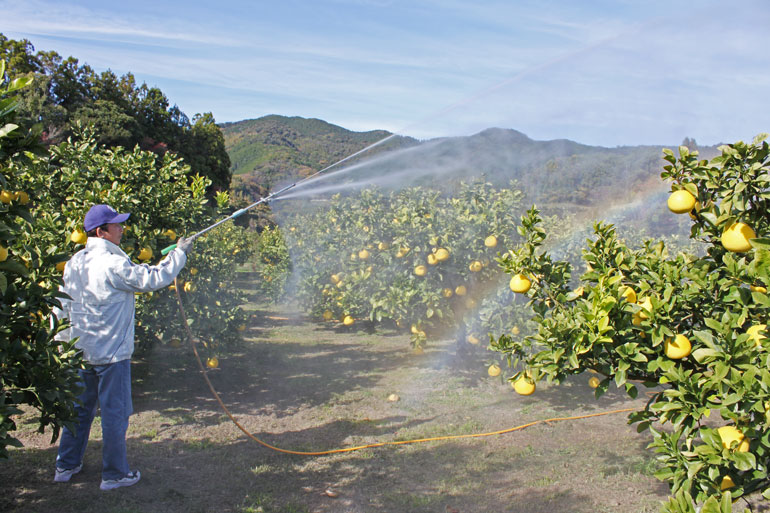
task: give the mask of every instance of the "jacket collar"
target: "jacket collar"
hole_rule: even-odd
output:
[[[118,246],[108,240],[97,237],[88,237],[86,244],[86,250],[93,250],[95,249],[105,251],[109,253],[127,257],[127,254]]]

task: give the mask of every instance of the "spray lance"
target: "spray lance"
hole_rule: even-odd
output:
[[[218,226],[229,220],[232,220],[242,215],[248,211],[263,203],[266,203],[275,197],[296,186],[300,182],[295,182],[258,200],[245,208],[238,210],[229,216],[213,224],[189,237],[189,240],[192,241]],[[177,247],[176,243],[163,249],[160,253],[164,256]]]

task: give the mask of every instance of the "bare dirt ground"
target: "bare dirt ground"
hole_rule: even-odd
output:
[[[12,452],[12,460],[0,463],[0,512],[280,512],[284,513],[379,512],[544,512],[656,512],[668,494],[667,486],[651,476],[655,469],[649,433],[638,434],[622,413],[581,420],[543,423],[515,432],[494,436],[384,447],[324,456],[296,456],[273,451],[247,438],[229,421],[207,389],[189,347],[157,347],[133,365],[135,411],[129,431],[129,461],[143,473],[136,487],[100,492],[101,438],[97,419],[86,456],[84,470],[65,485],[52,483],[56,447],[49,444],[50,434],[39,435],[29,418],[20,418],[20,435],[26,447]],[[258,310],[242,346],[220,359],[220,368],[208,374],[239,421],[257,437],[280,448],[303,451],[318,451],[377,442],[496,431],[538,420],[643,406],[644,398],[632,400],[616,390],[596,400],[583,375],[562,386],[540,385],[532,397],[517,396],[506,382],[487,376],[486,366],[496,355],[481,348],[467,357],[457,358],[453,341],[432,342],[421,356],[411,352],[406,335],[340,329],[290,317],[286,309]],[[389,403],[388,395],[397,394],[401,400]]]

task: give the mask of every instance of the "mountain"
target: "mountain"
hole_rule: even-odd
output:
[[[277,183],[304,177],[326,167],[392,135],[383,129],[366,132],[354,132],[318,119],[270,115],[261,118],[221,124],[226,149],[231,159],[231,171],[236,178],[235,183],[246,181],[270,190]],[[405,146],[417,144],[416,140],[406,137],[396,136],[375,149],[371,153],[386,151]]]
[[[326,190],[345,185],[346,189],[375,185],[384,188],[423,185],[450,191],[459,180],[484,179],[503,187],[513,183],[526,193],[528,202],[543,206],[551,212],[583,210],[606,206],[608,198],[620,203],[631,200],[643,192],[648,195],[667,187],[659,180],[663,165],[662,146],[632,146],[611,148],[585,145],[568,140],[537,141],[514,129],[490,128],[470,136],[439,138],[422,141],[407,137],[397,136],[330,171],[322,183]],[[221,125],[234,176],[233,190],[250,197],[263,194],[276,186],[314,173],[392,135],[388,131],[353,132],[317,119],[271,115],[262,118]],[[716,154],[715,148],[699,148],[704,159]],[[666,146],[676,150],[678,144]]]

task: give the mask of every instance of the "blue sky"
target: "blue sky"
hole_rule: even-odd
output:
[[[139,81],[160,87],[187,115],[211,111],[219,123],[276,114],[319,118],[352,130],[384,129],[420,138],[471,134],[488,127],[514,128],[536,139],[565,138],[594,145],[677,144],[689,136],[701,144],[749,140],[759,132],[770,132],[770,3],[765,0],[737,0],[731,3],[690,0],[603,1],[427,0],[221,0],[217,2],[178,1],[0,0],[3,17],[0,31],[12,39],[28,38],[38,50],[54,50],[64,56],[74,56],[98,71],[133,72]]]

